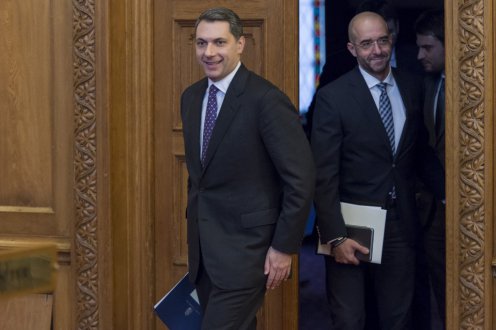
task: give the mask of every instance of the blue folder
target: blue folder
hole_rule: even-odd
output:
[[[202,315],[198,297],[195,288],[188,278],[188,273],[154,306],[155,311],[158,316],[170,330],[199,330],[201,326]]]

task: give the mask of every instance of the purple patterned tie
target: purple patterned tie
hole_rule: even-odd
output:
[[[208,99],[207,103],[206,112],[204,123],[203,138],[201,157],[202,164],[206,163],[205,162],[207,149],[210,140],[215,123],[217,115],[217,100],[216,95],[219,90],[216,86],[212,84],[209,89]]]

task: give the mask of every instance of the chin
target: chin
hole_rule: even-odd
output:
[[[219,74],[215,72],[207,71],[205,75],[213,81],[217,80],[219,76]]]

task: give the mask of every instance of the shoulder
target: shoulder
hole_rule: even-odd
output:
[[[359,84],[365,82],[359,71],[358,66],[349,71],[338,78],[319,89],[318,94],[330,94],[343,95],[344,90],[348,90],[354,86],[361,85]]]
[[[424,85],[424,77],[420,74],[414,73],[410,71],[399,69],[393,69],[393,74],[394,78],[400,89],[407,89],[413,91],[422,90]]]
[[[242,99],[245,104],[259,104],[259,102],[265,103],[267,101],[287,99],[289,102],[289,99],[284,92],[271,82],[263,77],[249,70],[242,66],[234,78],[229,88],[233,94]]]
[[[206,77],[189,86],[184,90],[182,94],[182,98],[189,97],[190,97],[199,93],[204,93],[208,85],[208,81]]]
[[[393,75],[395,80],[404,84],[413,85],[417,85],[422,84],[424,77],[422,74],[416,73],[408,70],[396,68],[393,68]]]
[[[273,84],[273,83],[261,76],[251,71],[247,70],[246,71],[246,86],[247,90],[262,93],[266,93],[271,90],[278,91],[280,91],[278,87]]]

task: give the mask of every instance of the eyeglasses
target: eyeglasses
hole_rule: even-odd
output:
[[[352,43],[354,45],[362,49],[366,50],[370,49],[376,44],[380,47],[382,47],[387,46],[391,44],[390,38],[388,37],[382,37],[375,40],[367,40],[363,41],[358,44]]]

